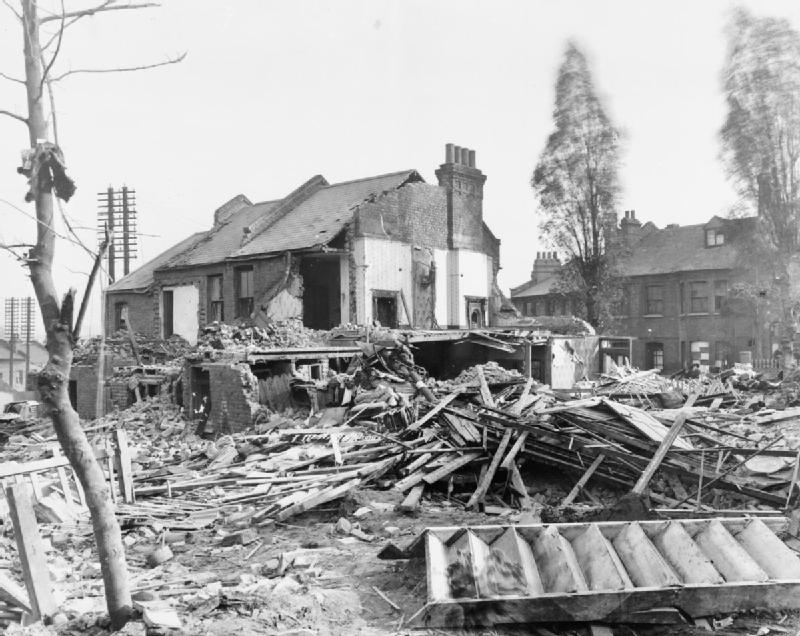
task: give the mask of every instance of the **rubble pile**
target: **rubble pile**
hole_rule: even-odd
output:
[[[185,339],[178,335],[173,335],[166,339],[154,338],[139,333],[131,334],[125,330],[121,330],[105,337],[99,336],[81,340],[74,350],[73,357],[73,365],[93,365],[97,363],[101,350],[107,355],[111,355],[116,359],[129,361],[134,365],[139,357],[142,362],[161,363],[181,359],[192,352],[193,348]]]
[[[794,390],[795,378],[760,385],[761,391],[734,388],[755,378],[746,373],[678,380],[622,366],[603,377],[588,398],[556,392],[494,362],[470,367],[449,382],[437,382],[416,365],[410,348],[395,337],[361,346],[362,354],[349,368],[314,381],[294,377],[288,383],[314,392],[322,385],[335,389],[330,403],[278,409],[263,405],[249,428],[228,435],[203,426],[165,396],[141,399],[127,409],[112,412],[85,426],[94,448],[108,452],[114,430],[125,430],[135,501],[123,501],[121,488],[115,491],[117,514],[124,532],[135,589],[159,591],[139,607],[146,622],[201,632],[211,616],[245,616],[270,624],[274,630],[315,629],[311,622],[287,623],[286,612],[298,612],[315,621],[341,620],[355,630],[362,598],[343,588],[339,597],[320,585],[325,567],[352,568],[358,551],[413,526],[417,517],[440,511],[439,526],[456,517],[479,525],[483,514],[522,524],[608,519],[627,514],[664,518],[727,515],[773,515],[797,500],[800,439],[800,409],[774,400]],[[102,612],[101,584],[85,508],[76,513],[57,503],[64,493],[58,469],[37,473],[37,485],[50,504],[37,506],[49,561],[73,629],[80,629],[82,616]],[[200,346],[222,351],[253,347],[298,347],[322,342],[322,334],[284,324],[271,329],[216,327],[206,331]],[[8,476],[20,465],[57,456],[53,428],[44,421],[17,428],[0,451]],[[271,537],[320,521],[328,524],[324,540],[306,537],[278,557],[268,556]],[[646,498],[640,511],[621,506],[647,473]],[[0,541],[0,558],[16,573],[19,567],[8,537]],[[325,541],[353,548],[340,561],[324,555]],[[211,565],[232,556],[239,559],[224,576]],[[392,597],[378,588],[377,603],[394,613]],[[15,621],[14,609],[0,610],[0,620]],[[492,346],[503,346],[501,340],[477,335]],[[254,378],[248,392],[258,394],[259,380]],[[392,521],[369,523],[380,514]]]
[[[245,351],[248,347],[256,349],[279,349],[324,346],[328,335],[327,331],[310,329],[304,326],[299,318],[270,323],[267,327],[251,326],[238,326],[215,322],[207,326],[203,330],[197,347],[200,352],[210,349],[218,351],[235,352]]]
[[[490,361],[485,364],[473,366],[466,369],[448,383],[452,386],[477,387],[480,385],[478,368],[480,367],[488,384],[524,383],[524,378],[517,370],[504,368],[494,361]]]

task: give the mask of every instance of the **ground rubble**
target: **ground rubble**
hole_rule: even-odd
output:
[[[138,615],[121,633],[248,634],[370,634],[443,633],[407,623],[427,599],[425,561],[385,560],[377,555],[410,543],[429,527],[544,524],[628,518],[659,519],[790,515],[791,523],[781,538],[793,549],[800,548],[795,509],[800,452],[800,416],[794,379],[758,378],[747,368],[732,374],[681,380],[621,367],[571,393],[557,392],[493,363],[475,366],[446,382],[426,377],[401,342],[388,340],[386,346],[368,348],[349,372],[327,379],[341,387],[339,402],[311,411],[311,403],[260,414],[258,422],[235,434],[215,433],[212,421],[199,436],[196,422],[164,396],[145,400],[84,425],[94,446],[104,447],[112,430],[124,429],[128,440],[136,501],[117,504]],[[53,625],[20,627],[0,598],[0,618],[9,633],[108,634],[99,568],[87,514],[52,505],[36,507],[59,612]],[[723,634],[800,634],[800,618],[788,612],[748,613],[696,620],[696,624],[668,626],[555,624],[522,627],[498,624],[490,629],[453,624],[450,633],[489,634],[620,634],[687,633],[709,627]],[[16,429],[0,451],[4,467],[52,457],[55,436],[45,420]],[[680,431],[656,467],[639,510],[618,507],[648,468],[678,418]],[[4,532],[0,539],[0,568],[21,583],[20,565],[4,499],[0,501]],[[254,334],[222,329],[209,331],[204,346],[252,345]],[[43,474],[39,486],[47,497],[63,496],[57,474]]]

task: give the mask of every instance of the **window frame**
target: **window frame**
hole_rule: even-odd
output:
[[[705,244],[706,248],[718,247],[725,244],[725,235],[724,231],[718,228],[707,228],[705,231]]]
[[[225,318],[224,305],[223,280],[223,274],[214,274],[206,276],[207,310],[207,322],[224,322]],[[218,281],[219,297],[215,298],[212,294],[214,281]],[[219,317],[215,317],[218,308]]]
[[[708,281],[690,281],[689,286],[689,304],[690,314],[696,315],[709,313]],[[701,295],[695,293],[699,286],[704,293]]]
[[[236,267],[234,270],[235,294],[235,319],[250,319],[254,309],[254,267],[251,265]],[[249,274],[249,290],[242,290],[243,275]],[[244,296],[242,291],[249,291],[250,295]]]
[[[729,288],[727,279],[714,280],[714,309],[715,313],[721,313],[723,305],[724,305],[728,298],[728,292]],[[717,293],[722,290],[722,294]]]
[[[646,284],[644,287],[644,316],[664,316],[664,284]],[[660,297],[651,297],[651,291],[658,290]]]

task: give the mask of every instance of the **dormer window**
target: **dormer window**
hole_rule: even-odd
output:
[[[714,247],[724,245],[725,240],[724,236],[724,232],[720,229],[711,228],[705,230],[706,242],[706,247]]]

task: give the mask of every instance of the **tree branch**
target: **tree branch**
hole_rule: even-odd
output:
[[[0,72],[0,77],[16,83],[18,83],[24,86],[25,85],[25,81],[18,78],[13,77],[2,72]]]
[[[59,75],[51,79],[52,82],[60,81],[70,75],[82,73],[90,73],[94,74],[103,73],[128,72],[150,69],[178,63],[184,60],[187,54],[186,51],[176,58],[170,58],[166,60],[152,64],[130,67],[123,67],[104,69],[73,69]]]
[[[103,12],[123,10],[133,10],[147,8],[159,7],[161,4],[149,2],[137,4],[118,5],[114,5],[115,0],[108,0],[95,7],[78,11],[68,12],[63,16],[67,18],[74,18],[78,19],[83,17],[92,16],[98,13]],[[43,24],[52,21],[61,19],[61,16],[55,15],[40,18],[40,23]]]
[[[61,23],[58,32],[58,38],[55,50],[51,58],[49,63],[45,65],[44,60],[44,53],[41,54],[41,62],[43,66],[43,72],[39,87],[38,94],[36,100],[37,102],[41,99],[45,83],[46,81],[48,83],[48,87],[50,87],[49,73],[60,51],[63,38],[63,34],[65,29],[65,12],[64,1],[61,0],[61,10],[62,8]],[[52,96],[52,90],[50,94]]]
[[[12,6],[8,0],[2,0],[6,7],[21,21],[22,21],[22,15]]]
[[[18,114],[8,111],[0,109],[0,115],[5,115],[12,118],[22,122],[26,125],[28,124],[28,119]]]
[[[20,246],[8,246],[0,243],[0,249],[6,250],[10,253],[19,261],[23,263],[27,263],[27,259],[16,252],[12,248]]]

